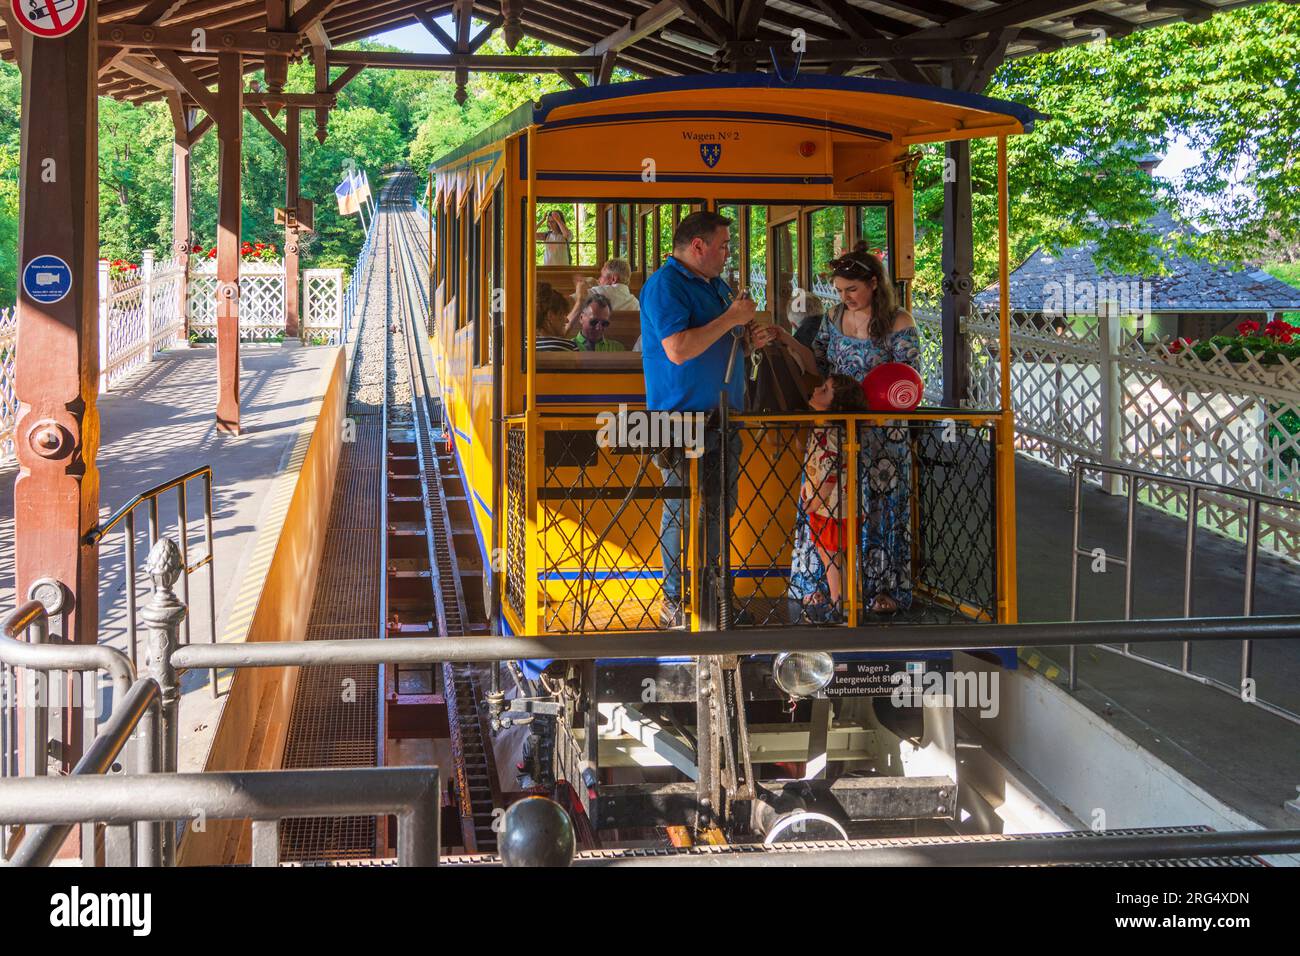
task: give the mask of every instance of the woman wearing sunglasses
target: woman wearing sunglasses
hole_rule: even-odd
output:
[[[875,367],[886,362],[903,362],[920,371],[919,336],[911,315],[898,306],[894,287],[880,258],[867,252],[861,241],[852,253],[831,261],[832,280],[841,302],[823,319],[812,348],[821,375],[844,374],[860,381]],[[905,424],[867,425],[860,429],[859,494],[862,531],[859,543],[864,598],[870,610],[887,615],[912,606],[910,518],[909,514],[910,464]],[[796,527],[790,597],[800,600],[814,620],[829,596],[825,571],[809,530],[807,516],[800,511]]]

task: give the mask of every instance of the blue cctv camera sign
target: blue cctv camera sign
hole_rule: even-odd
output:
[[[72,275],[71,269],[65,261],[55,255],[41,255],[30,260],[23,271],[23,288],[29,298],[37,303],[52,304],[61,300],[71,291]]]

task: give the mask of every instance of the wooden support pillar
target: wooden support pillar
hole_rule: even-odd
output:
[[[300,289],[299,236],[297,226],[286,222],[284,242],[285,294],[285,328],[286,340],[300,335]],[[285,202],[286,210],[292,214],[296,211],[300,196],[300,107],[287,107],[285,152],[286,158],[286,181]]]
[[[273,93],[282,92],[287,81],[288,60],[287,56],[266,56],[264,63],[264,77],[269,91]],[[265,0],[267,31],[284,31],[287,27],[290,13],[288,0]],[[270,105],[271,114],[274,118],[279,109],[274,103]]]
[[[97,401],[99,364],[98,321],[97,42],[97,2],[89,0],[83,22],[63,38],[16,38],[25,50],[22,104],[18,257],[19,267],[15,388],[18,404],[15,445],[19,468],[14,490],[16,600],[25,601],[34,582],[44,578],[56,580],[64,591],[63,608],[51,621],[51,639],[83,644],[97,643],[97,548],[83,539],[98,519],[99,481],[96,460],[99,432]],[[81,706],[81,696],[59,698],[74,704],[63,708],[63,727],[51,730],[62,740],[61,760],[66,771],[72,769],[85,743],[83,718],[94,714]],[[32,268],[28,281],[35,295],[25,291],[24,267],[43,255],[61,258],[68,270],[48,259],[49,268]],[[76,830],[68,849],[80,849]],[[52,302],[61,286],[67,293]]]
[[[197,111],[190,109],[184,109],[173,113],[174,129],[173,152],[173,237],[172,250],[183,268],[182,293],[177,298],[176,306],[183,325],[182,337],[188,341],[188,308],[189,266],[191,259],[191,246],[193,242],[191,205],[192,187],[191,152],[192,147],[190,135],[197,118]]]
[[[960,324],[970,315],[973,289],[973,239],[971,206],[970,147],[968,141],[946,143],[944,179],[944,204],[941,258],[943,275],[942,321],[944,406],[957,407],[969,394],[969,344]]]
[[[233,434],[240,433],[239,384],[239,285],[241,230],[241,159],[243,110],[242,99],[242,56],[238,53],[223,53],[218,56],[217,130],[219,139],[219,182],[217,248],[217,344],[218,392],[216,413],[218,430]]]

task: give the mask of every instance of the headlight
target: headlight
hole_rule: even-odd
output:
[[[792,697],[808,697],[823,689],[830,681],[833,675],[834,665],[831,655],[823,652],[784,652],[777,656],[773,665],[774,681],[781,690]]]

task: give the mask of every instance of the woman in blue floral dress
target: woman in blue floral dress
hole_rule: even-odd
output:
[[[912,601],[910,521],[910,464],[906,425],[863,426],[860,433],[859,488],[861,589],[872,611],[885,614],[909,608]],[[919,336],[911,315],[898,307],[893,285],[880,259],[866,252],[862,242],[856,250],[832,262],[833,282],[841,301],[824,319],[811,351],[821,375],[845,374],[859,380],[880,363],[903,362],[920,371]],[[795,528],[789,596],[801,603],[805,617],[818,621],[838,618],[839,609],[830,606],[825,572],[810,531],[808,517],[800,505]]]

